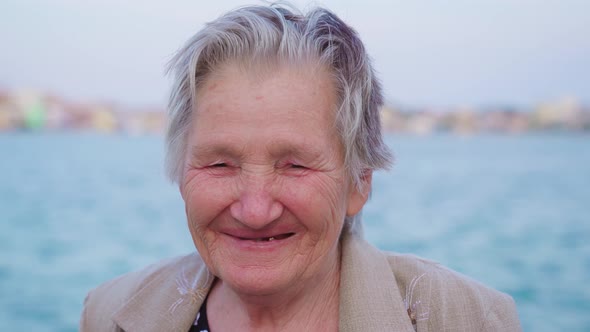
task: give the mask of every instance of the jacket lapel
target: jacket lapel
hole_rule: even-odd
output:
[[[385,255],[358,236],[346,232],[342,238],[342,252],[339,319],[339,330],[343,332],[366,331],[400,331],[415,332],[409,318],[405,307],[394,275]]]
[[[340,290],[339,331],[344,332],[369,331],[393,331],[414,332],[398,288],[396,280],[385,255],[358,236],[346,233],[342,237],[342,256]],[[144,286],[124,305],[116,312],[113,318],[120,328],[127,332],[158,332],[162,331],[187,332],[194,321],[202,303],[209,291],[214,279],[198,256],[194,254],[186,257],[168,269],[160,273]]]
[[[214,279],[198,256],[194,254],[187,257],[165,271],[161,271],[161,273],[140,289],[123,307],[116,312],[113,318],[120,328],[127,332],[143,332],[178,331],[187,332],[195,320],[197,313],[211,286]]]

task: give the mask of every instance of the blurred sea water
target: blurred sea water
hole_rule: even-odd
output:
[[[387,139],[397,158],[392,171],[375,173],[372,197],[364,212],[365,238],[382,249],[400,252],[410,252],[439,262],[513,296],[525,331],[590,331],[590,137],[573,135],[532,136],[486,136],[468,137],[446,136],[416,137],[392,136]],[[183,203],[177,189],[165,180],[162,167],[163,149],[162,137],[105,136],[88,134],[0,133],[0,331],[76,331],[85,293],[103,281],[163,258],[186,253],[194,250],[185,222]]]

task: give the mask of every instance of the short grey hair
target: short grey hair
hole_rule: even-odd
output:
[[[383,103],[382,90],[364,46],[356,32],[333,13],[323,8],[315,8],[304,15],[290,6],[273,4],[268,6],[247,6],[229,12],[209,23],[191,38],[176,54],[169,63],[168,73],[172,75],[173,81],[168,104],[169,122],[166,140],[166,173],[173,182],[181,183],[184,171],[186,152],[193,113],[198,103],[197,92],[211,73],[232,61],[246,65],[273,63],[295,65],[314,63],[326,68],[332,76],[338,98],[336,124],[344,150],[344,164],[355,186],[361,188],[363,175],[369,170],[389,168],[392,162],[392,154],[381,138],[380,109]],[[349,227],[355,226],[354,217],[347,221]]]

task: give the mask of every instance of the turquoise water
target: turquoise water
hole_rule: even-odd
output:
[[[391,172],[375,174],[373,195],[365,211],[365,236],[382,249],[413,253],[433,259],[508,293],[515,298],[524,329],[528,331],[590,331],[590,136],[531,136],[466,138],[449,136],[434,137],[389,137],[388,142],[396,153],[397,163]],[[134,137],[79,134],[0,134],[0,331],[75,331],[85,293],[100,282],[159,259],[191,251],[193,246],[185,226],[182,201],[176,189],[165,181],[162,168],[163,145],[161,137]]]

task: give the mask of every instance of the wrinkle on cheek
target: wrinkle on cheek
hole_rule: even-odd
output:
[[[301,244],[297,249],[295,254],[304,257],[313,257],[309,264],[316,262],[322,257],[321,251],[324,246],[317,244],[327,241],[331,241],[338,238],[344,223],[346,211],[346,207],[340,205],[346,198],[346,186],[341,185],[345,180],[341,177],[321,173],[316,176],[308,177],[304,183],[293,183],[294,189],[289,193],[293,196],[300,196],[305,195],[305,192],[297,192],[306,188],[312,188],[320,195],[306,195],[306,201],[298,208],[308,208],[317,211],[319,205],[321,207],[320,214],[312,216],[315,219],[310,221],[309,237],[310,241]]]
[[[197,213],[187,204],[185,209],[186,211],[188,226],[190,231],[193,238],[197,237],[202,240],[204,232],[203,227],[199,222],[198,220]]]
[[[199,171],[194,169],[190,169],[186,171],[183,179],[183,183],[182,187],[184,192],[185,200],[192,194],[196,185],[199,181],[199,176],[202,176],[202,172]]]
[[[314,186],[320,188],[319,192],[322,192],[324,197],[331,205],[329,211],[333,214],[338,210],[337,205],[339,203],[346,197],[347,192],[346,187],[344,184],[344,180],[340,177],[329,175],[326,177],[316,177],[314,180]],[[335,215],[331,215],[332,219],[336,217]]]
[[[218,240],[218,239],[214,237],[210,241],[204,240],[206,244],[207,249],[206,247],[207,255],[210,257],[214,257],[217,255],[218,251],[218,247],[216,244]]]
[[[196,197],[206,197],[208,200],[215,199],[226,196],[228,188],[236,188],[231,184],[236,182],[231,178],[215,177],[208,174],[203,170],[195,170],[189,173],[185,178],[184,184],[185,200]]]
[[[192,209],[187,207],[187,220],[189,229],[195,245],[201,256],[209,267],[216,260],[212,258],[216,256],[218,252],[217,245],[218,238],[212,233],[208,231],[207,226],[200,223],[198,217],[198,212]]]

